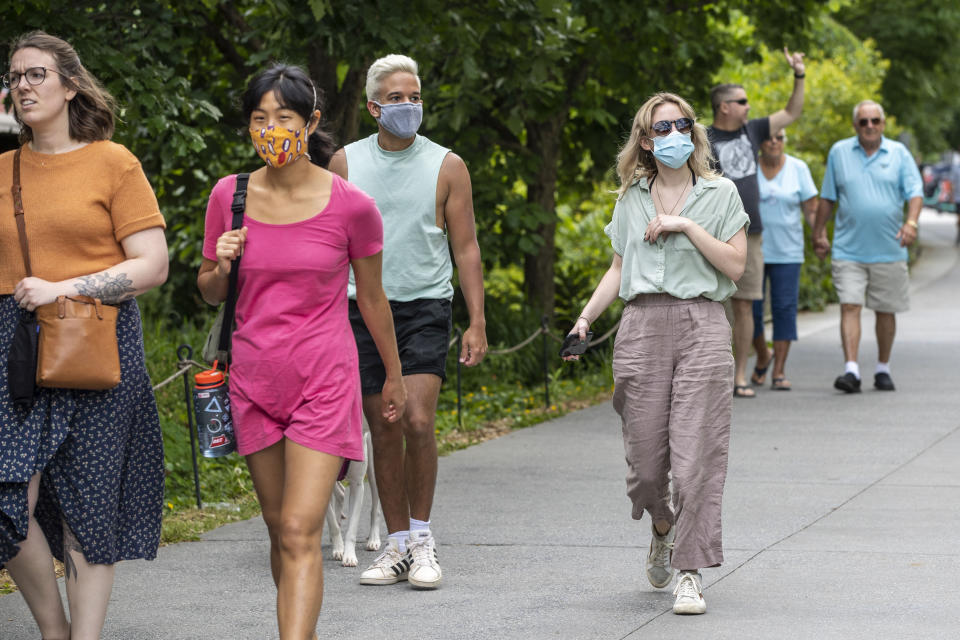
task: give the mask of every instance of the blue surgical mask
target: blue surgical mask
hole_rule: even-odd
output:
[[[675,131],[666,136],[653,138],[654,144],[654,155],[657,160],[669,167],[676,169],[682,167],[694,150],[694,146],[689,133],[682,133]]]
[[[410,102],[386,104],[381,104],[374,101],[381,109],[381,115],[378,121],[387,131],[401,139],[412,138],[416,133],[422,121],[423,112],[422,103],[414,103]]]

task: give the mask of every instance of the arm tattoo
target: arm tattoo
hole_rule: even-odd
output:
[[[65,521],[63,523],[63,551],[65,575],[66,580],[73,578],[75,582],[79,580],[77,565],[72,555],[72,551],[80,554],[80,557],[85,559],[82,549],[75,536]]]
[[[133,297],[135,290],[132,280],[128,279],[126,272],[114,275],[107,272],[103,273],[80,277],[81,283],[76,284],[75,287],[79,294],[99,299],[106,303],[118,303]]]

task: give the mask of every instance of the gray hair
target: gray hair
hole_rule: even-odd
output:
[[[365,89],[367,100],[372,101],[381,99],[380,92],[380,86],[385,78],[397,72],[406,72],[416,76],[418,87],[420,87],[420,81],[417,62],[408,56],[397,54],[390,54],[376,60],[368,69]]]
[[[881,118],[885,121],[885,114],[882,105],[872,100],[867,99],[860,102],[853,108],[852,119],[855,123],[858,118],[858,114],[859,110],[862,106],[867,106],[869,105],[876,106],[879,110],[881,114]]]

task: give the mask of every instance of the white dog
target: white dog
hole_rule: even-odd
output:
[[[363,424],[364,461],[350,461],[346,476],[347,486],[342,482],[335,482],[327,512],[327,522],[332,549],[333,559],[341,561],[342,566],[351,567],[357,566],[356,543],[363,503],[365,475],[369,480],[371,495],[371,507],[369,535],[366,544],[366,550],[377,551],[381,546],[380,527],[381,511],[374,473],[372,439],[365,418]],[[346,519],[346,537],[342,535],[341,519]]]

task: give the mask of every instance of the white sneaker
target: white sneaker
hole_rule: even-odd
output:
[[[673,547],[674,549],[675,526],[671,526],[668,532],[662,536],[658,535],[655,526],[652,526],[652,534],[649,551],[646,561],[646,572],[649,582],[656,588],[666,587],[672,580],[675,572],[670,563]]]
[[[370,585],[389,585],[407,579],[410,566],[410,556],[409,552],[402,554],[399,550],[396,540],[388,537],[388,542],[380,556],[361,574],[359,584]]]
[[[422,589],[434,589],[440,584],[442,574],[437,558],[435,539],[429,531],[412,532],[407,542],[408,552],[410,556],[410,565],[408,579],[412,586]]]
[[[678,584],[673,593],[677,596],[673,608],[674,614],[691,615],[703,614],[706,610],[706,605],[702,594],[701,583],[701,575],[697,572],[685,571],[680,574]]]

